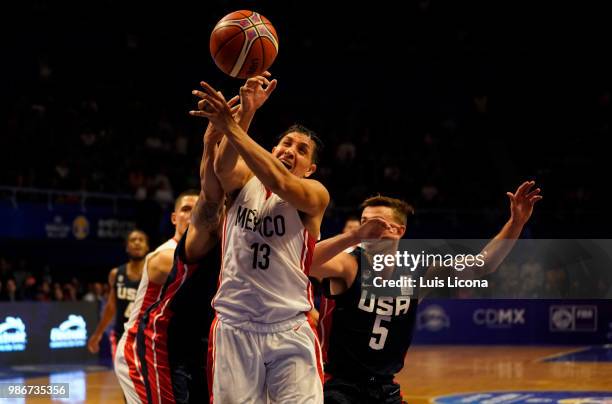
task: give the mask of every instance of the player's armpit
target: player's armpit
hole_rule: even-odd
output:
[[[164,284],[169,274],[172,269],[174,258],[174,250],[169,249],[161,251],[153,256],[149,259],[147,269],[150,282],[157,284]]]

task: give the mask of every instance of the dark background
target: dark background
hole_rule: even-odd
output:
[[[140,213],[133,220],[151,235],[153,247],[173,233],[167,217],[171,198],[189,187],[197,187],[202,131],[206,123],[186,115],[195,103],[190,91],[205,79],[231,97],[242,82],[224,76],[215,66],[207,49],[211,29],[222,16],[237,9],[253,9],[272,21],[280,38],[280,52],[271,70],[280,83],[276,92],[259,112],[249,133],[265,147],[272,147],[274,138],[295,121],[316,130],[327,145],[316,177],[329,188],[332,199],[322,230],[323,237],[335,234],[364,198],[379,192],[413,202],[418,213],[409,224],[408,237],[485,238],[493,236],[509,216],[506,191],[513,191],[523,180],[535,179],[545,195],[525,232],[525,237],[574,238],[608,238],[610,221],[607,206],[611,104],[610,32],[604,7],[572,5],[474,1],[340,2],[247,2],[211,1],[164,3],[115,1],[63,2],[26,0],[3,8],[1,133],[0,140],[0,184],[14,189],[73,190],[143,197],[133,202]],[[70,278],[77,269],[82,280],[104,279],[109,268],[124,259],[121,241],[56,243],[47,257],[32,257],[42,241],[7,238],[0,241],[5,278],[24,260],[28,271]],[[80,205],[80,198],[23,192],[17,199]],[[99,264],[79,265],[79,255],[100,256]],[[74,265],[66,265],[65,255],[74,256]],[[13,194],[5,189],[0,195],[7,199]],[[90,203],[110,203],[103,198]]]

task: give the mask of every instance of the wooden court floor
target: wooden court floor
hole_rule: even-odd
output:
[[[416,346],[411,348],[407,356],[404,369],[398,376],[405,397],[410,404],[429,403],[434,397],[456,393],[495,391],[527,391],[573,390],[580,391],[595,390],[612,392],[612,362],[542,362],[543,359],[574,351],[578,347],[563,347],[463,346]],[[83,373],[80,382],[78,378],[73,381],[81,386],[79,393],[71,398],[53,402],[119,403],[123,403],[120,389],[111,371]],[[27,379],[26,384],[48,383],[49,378]],[[30,398],[24,402],[49,402],[49,399],[38,399]]]

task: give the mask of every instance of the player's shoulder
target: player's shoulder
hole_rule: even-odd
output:
[[[314,188],[318,191],[328,196],[329,198],[329,192],[325,186],[319,181],[317,179],[307,178],[303,178],[302,180]]]
[[[149,266],[157,266],[161,265],[163,266],[167,264],[172,264],[174,259],[174,255],[175,249],[164,249],[155,252],[149,259]]]
[[[108,278],[109,283],[114,283],[117,277],[119,271],[119,267],[116,267],[110,270]]]

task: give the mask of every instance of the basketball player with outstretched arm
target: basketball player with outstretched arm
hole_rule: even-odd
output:
[[[144,386],[140,362],[136,348],[136,338],[140,321],[146,310],[159,299],[161,290],[172,268],[173,256],[178,241],[186,230],[191,216],[191,212],[197,200],[199,191],[185,191],[176,198],[174,211],[170,217],[175,227],[174,235],[146,257],[141,280],[129,319],[125,324],[125,331],[118,344],[114,362],[115,372],[128,403],[140,403],[143,396]]]
[[[349,404],[398,404],[402,402],[399,385],[394,382],[394,376],[403,368],[405,356],[410,345],[419,300],[405,296],[394,297],[384,296],[374,296],[359,286],[362,274],[361,255],[369,253],[359,247],[350,254],[341,251],[365,238],[355,231],[320,242],[313,260],[312,276],[324,281],[324,289],[330,298],[336,302],[330,323],[326,370],[325,403]],[[539,188],[531,190],[535,182],[525,182],[513,193],[507,193],[510,200],[510,218],[497,235],[483,249],[486,270],[480,275],[493,272],[510,251],[532,213],[534,204],[541,199]],[[411,206],[401,200],[380,196],[367,199],[362,205],[362,227],[375,220],[387,223],[379,238],[372,234],[367,238],[378,238],[400,241],[406,230],[407,220],[413,211]],[[426,278],[433,277],[438,269],[431,267],[425,274]]]
[[[110,289],[109,297],[101,318],[94,332],[88,342],[88,348],[91,353],[97,353],[102,335],[114,317],[114,325],[109,337],[111,344],[111,353],[114,360],[117,344],[123,335],[124,323],[128,320],[142,275],[146,255],[149,251],[148,236],[141,230],[133,229],[126,238],[126,251],[129,258],[128,262],[110,270],[108,278]]]
[[[293,126],[283,134],[271,153],[265,150],[234,122],[224,97],[203,81],[203,92],[193,91],[203,99],[203,108],[191,114],[206,117],[224,135],[215,164],[215,171],[225,191],[231,198],[224,225],[222,238],[223,258],[219,289],[213,301],[216,317],[211,327],[209,369],[212,403],[251,403],[272,402],[319,403],[323,402],[321,352],[315,330],[309,325],[306,314],[313,308],[311,287],[308,277],[314,247],[324,212],[329,202],[329,193],[322,184],[309,178],[316,169],[316,158],[320,143],[313,132],[301,126]],[[251,105],[260,97],[267,98],[276,82],[265,80],[247,82],[240,90],[242,112],[247,117],[255,112]]]

